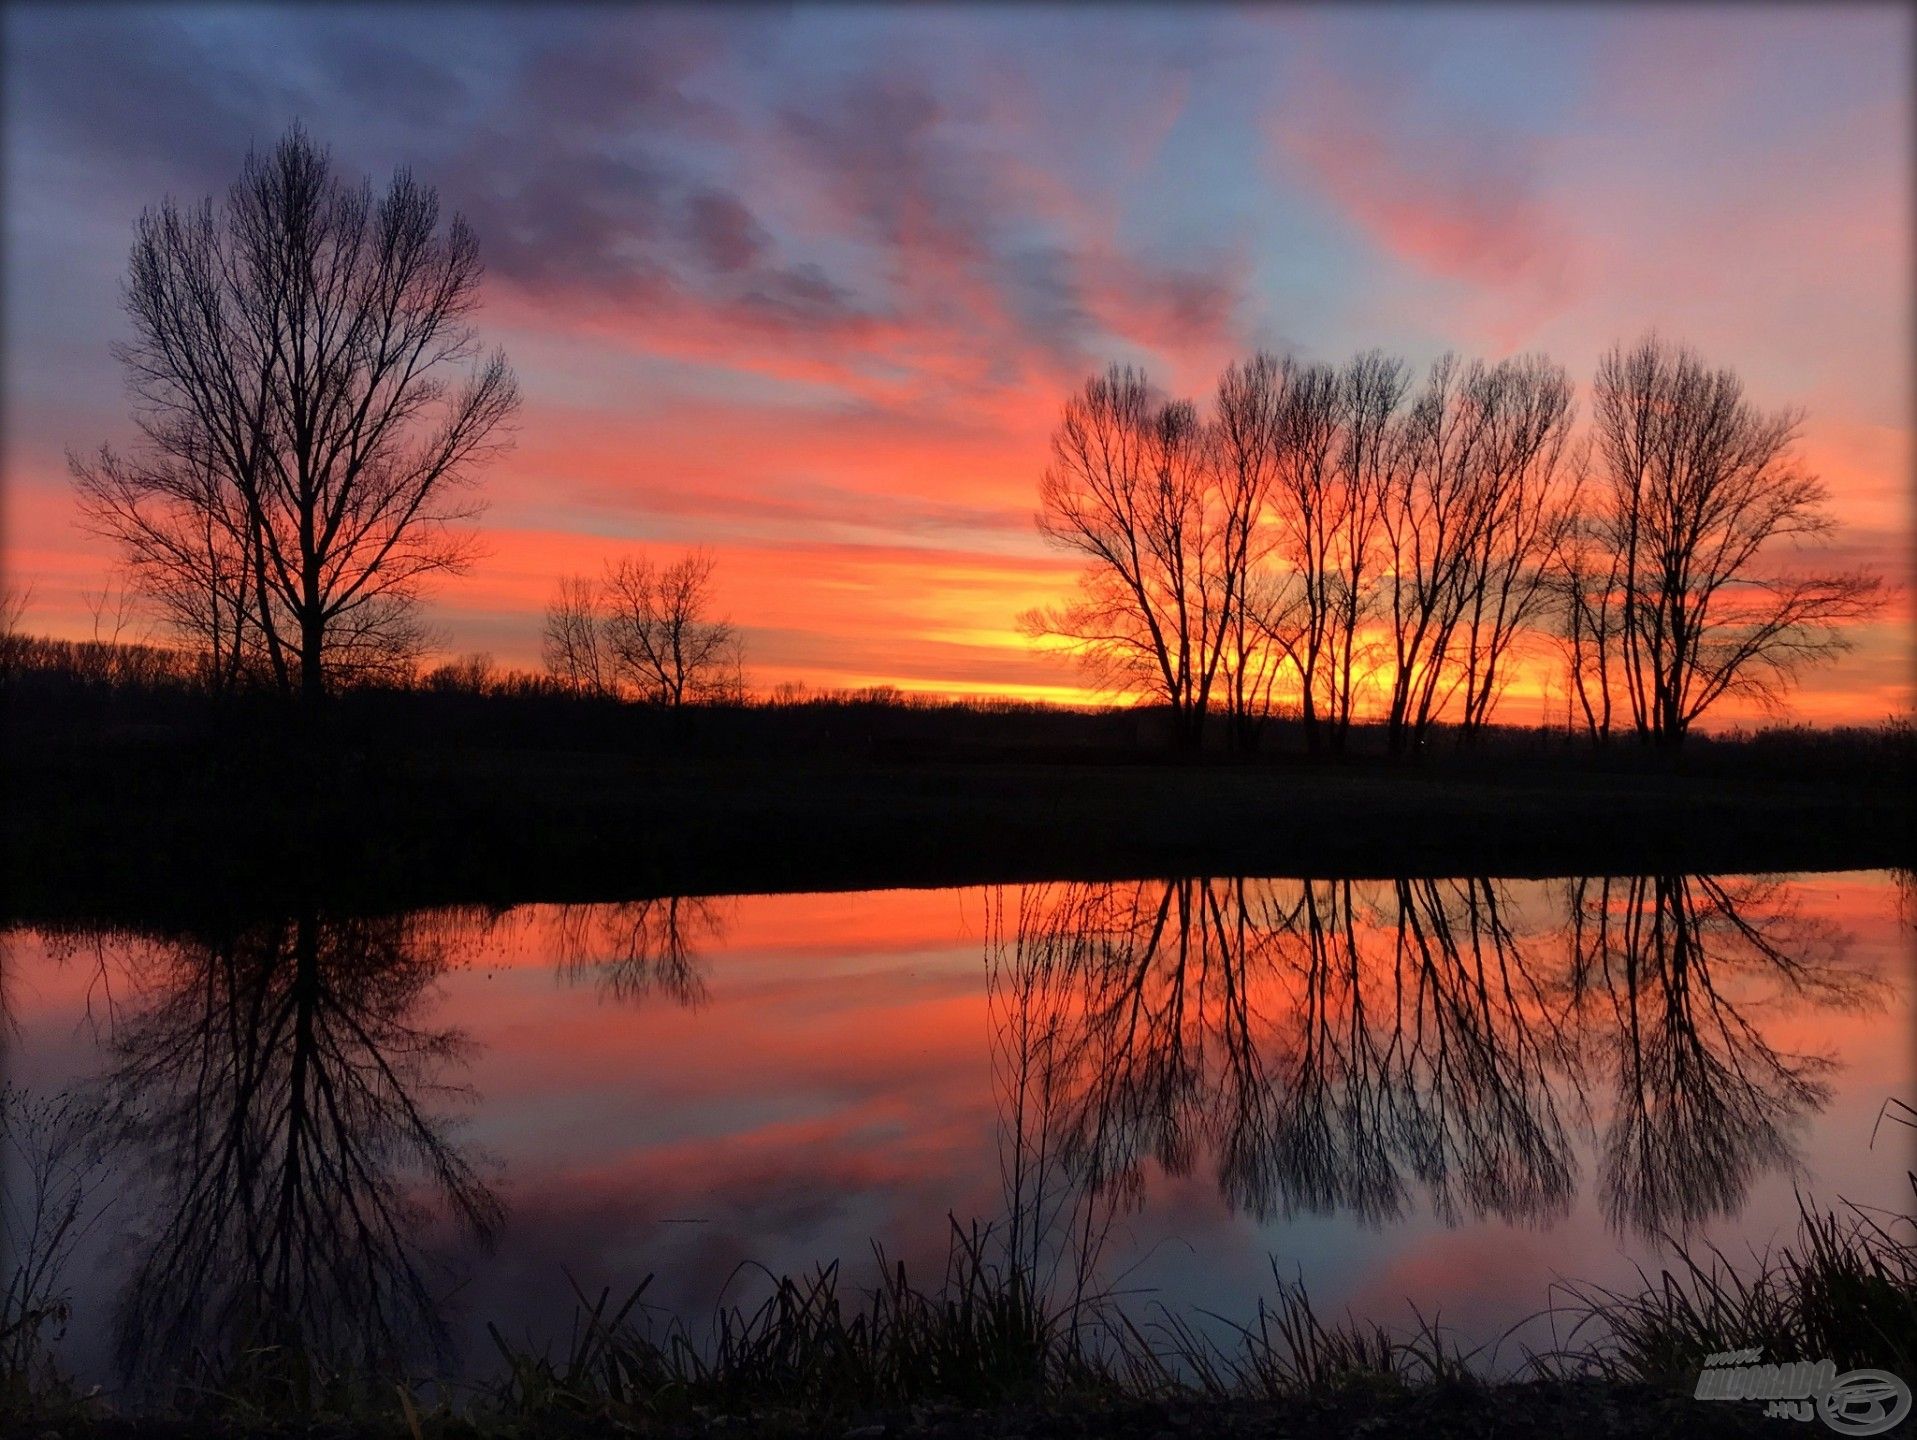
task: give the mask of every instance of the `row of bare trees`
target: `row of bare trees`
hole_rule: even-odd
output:
[[[545,616],[541,653],[548,675],[570,691],[590,696],[632,698],[678,710],[689,704],[738,701],[744,697],[743,644],[736,626],[714,612],[712,577],[716,563],[708,553],[696,550],[664,565],[640,557],[608,562],[600,580],[578,575],[562,580]]]
[[[1358,718],[1379,717],[1394,753],[1417,746],[1441,720],[1472,734],[1490,724],[1523,647],[1548,638],[1562,653],[1587,731],[1597,741],[1627,728],[1645,741],[1674,746],[1711,705],[1729,693],[1775,702],[1803,669],[1846,648],[1845,626],[1882,604],[1882,581],[1867,573],[1795,575],[1776,563],[1775,543],[1828,534],[1827,490],[1792,457],[1802,413],[1754,408],[1736,376],[1654,336],[1605,356],[1594,387],[1592,426],[1579,434],[1573,385],[1562,365],[1534,355],[1489,364],[1443,356],[1416,387],[1407,364],[1373,351],[1336,366],[1259,354],[1224,371],[1209,409],[1159,396],[1139,369],[1115,365],[1067,401],[1040,489],[1040,532],[1088,562],[1071,600],[1024,616],[1027,633],[1065,643],[1104,689],[1148,698],[1168,709],[1175,744],[1196,746],[1215,715],[1245,749],[1281,700],[1295,702],[1310,747],[1342,751]]]

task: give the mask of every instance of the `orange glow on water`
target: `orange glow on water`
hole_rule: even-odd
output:
[[[432,1076],[459,1143],[479,1147],[510,1220],[474,1283],[477,1316],[521,1315],[563,1266],[594,1287],[659,1273],[658,1304],[706,1306],[743,1259],[796,1270],[837,1256],[857,1275],[869,1242],[936,1274],[947,1220],[998,1213],[1019,1026],[1060,1024],[1093,1048],[1059,1050],[1060,1107],[1044,1125],[1087,1125],[1085,1102],[1113,1082],[1108,1137],[1138,1168],[1138,1189],[1120,1216],[1110,1261],[1165,1304],[1245,1315],[1278,1273],[1304,1275],[1321,1306],[1395,1322],[1408,1298],[1482,1339],[1538,1308],[1555,1277],[1622,1282],[1660,1250],[1639,1221],[1610,1215],[1602,1197],[1634,1043],[1656,1044],[1673,1000],[1647,956],[1635,1042],[1615,1005],[1626,963],[1592,969],[1570,986],[1565,881],[1319,884],[1320,914],[1353,899],[1353,953],[1333,923],[1327,962],[1307,945],[1300,881],[1229,882],[766,896],[678,902],[690,986],[620,990],[621,944],[664,904],[428,912],[415,935],[449,960],[402,1019],[412,1032],[461,1038]],[[1744,904],[1738,916],[1806,967],[1803,993],[1720,927],[1709,964],[1694,957],[1680,979],[1701,1046],[1751,1084],[1775,1086],[1774,1058],[1819,1060],[1829,1097],[1787,1102],[1789,1146],[1802,1168],[1760,1145],[1728,1205],[1693,1222],[1720,1246],[1762,1245],[1796,1222],[1795,1186],[1876,1204],[1904,1186],[1902,1131],[1870,1139],[1884,1097],[1907,1092],[1913,987],[1895,876],[1859,873],[1717,883]],[[91,1083],[153,1007],[204,977],[172,942],[79,937],[77,943],[14,931],[3,956],[10,1081],[41,1095]],[[1335,1166],[1284,1197],[1229,1157],[1306,1110],[1331,1127],[1332,1149],[1276,1152],[1277,1175],[1355,1141],[1404,1186],[1378,1216],[1360,1220]],[[1155,948],[1085,951],[1116,989],[1041,970],[1029,990],[1016,977],[1066,900],[1093,899],[1144,942],[1161,902],[1184,896],[1198,925],[1163,931]],[[1564,1186],[1535,1209],[1501,1210],[1514,1191],[1496,1176],[1561,1125]],[[1516,951],[1467,926],[1447,951],[1421,908],[1422,942],[1398,930],[1399,905],[1440,899],[1453,927],[1493,892]],[[1243,895],[1254,945],[1227,958],[1209,904],[1229,914]],[[1609,890],[1613,922],[1649,891]],[[1738,1018],[1723,1032],[1706,1013],[1728,1003]],[[1513,1105],[1530,1118],[1507,1134]]]

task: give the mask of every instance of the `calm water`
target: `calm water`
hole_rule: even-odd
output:
[[[140,1362],[159,1368],[260,1308],[335,1346],[433,1336],[483,1370],[485,1319],[524,1336],[564,1335],[572,1303],[565,1270],[592,1291],[657,1275],[648,1299],[694,1319],[762,1284],[741,1261],[789,1270],[839,1256],[863,1280],[874,1242],[929,1273],[944,1259],[949,1214],[990,1220],[1010,1208],[1110,1218],[1100,1273],[1136,1306],[1247,1316],[1278,1270],[1303,1278],[1321,1308],[1399,1322],[1416,1305],[1481,1341],[1547,1304],[1555,1277],[1623,1284],[1675,1234],[1741,1252],[1789,1234],[1796,1188],[1866,1204],[1908,1204],[1909,1130],[1873,1124],[1888,1097],[1916,1098],[1907,897],[1887,872],[1838,875],[1555,880],[1145,882],[423,911],[372,920],[313,911],[215,934],[16,930],[5,936],[6,1068],[14,1086],[90,1106],[83,1134],[100,1148],[99,1214],[68,1264],[67,1362],[96,1379],[116,1376],[115,1333],[138,1333]],[[6,1178],[18,1202],[26,1168],[14,1155]]]

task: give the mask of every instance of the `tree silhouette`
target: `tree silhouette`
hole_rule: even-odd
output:
[[[1622,713],[1644,739],[1671,745],[1726,694],[1775,704],[1804,671],[1848,647],[1845,627],[1880,608],[1885,587],[1870,573],[1789,574],[1774,563],[1778,543],[1828,534],[1827,492],[1789,457],[1801,416],[1753,410],[1736,378],[1652,337],[1601,362],[1591,428],[1576,429],[1573,384],[1561,365],[1536,354],[1491,363],[1443,355],[1409,396],[1405,362],[1371,351],[1337,367],[1260,353],[1225,369],[1209,411],[1155,394],[1142,371],[1116,364],[1067,400],[1038,496],[1041,535],[1087,561],[1074,599],[1021,617],[1029,636],[1065,640],[1099,687],[1166,706],[1177,746],[1198,745],[1213,708],[1224,708],[1235,745],[1254,749],[1265,716],[1294,693],[1307,748],[1343,750],[1364,694],[1375,686],[1389,750],[1404,753],[1450,722],[1468,739],[1488,729],[1526,646],[1552,635],[1564,650],[1570,692],[1593,739],[1605,739]]]
[[[548,674],[570,689],[597,695],[635,694],[647,702],[676,710],[693,703],[740,700],[745,692],[742,639],[730,620],[715,614],[711,580],[717,563],[705,551],[694,551],[663,565],[644,558],[627,558],[607,565],[603,580],[596,584],[579,576],[562,581],[547,611],[542,648]]]
[[[1759,411],[1745,400],[1742,382],[1730,369],[1708,370],[1695,353],[1650,335],[1629,350],[1615,346],[1600,363],[1594,394],[1597,439],[1604,480],[1589,521],[1614,561],[1608,582],[1619,591],[1616,658],[1602,669],[1599,684],[1623,689],[1635,733],[1646,742],[1676,747],[1697,719],[1729,694],[1773,704],[1806,667],[1826,662],[1849,647],[1843,625],[1872,613],[1883,603],[1882,581],[1864,572],[1795,575],[1773,565],[1775,545],[1827,535],[1833,527],[1826,486],[1798,466],[1791,453],[1804,417],[1796,410]]]
[[[268,154],[250,153],[223,203],[183,207],[168,199],[139,219],[124,295],[135,338],[116,349],[135,395],[140,450],[71,462],[85,522],[118,544],[135,580],[184,634],[206,647],[213,676],[229,682],[251,663],[314,706],[338,680],[409,664],[423,642],[415,605],[427,579],[464,568],[472,545],[455,527],[477,511],[469,486],[479,465],[499,450],[518,392],[502,353],[483,357],[467,320],[477,303],[481,269],[476,238],[461,216],[442,226],[437,193],[400,169],[381,194],[336,174],[330,155],[296,125]]]
[[[1236,570],[1249,538],[1249,520],[1233,517],[1233,503],[1249,504],[1259,481],[1234,474],[1235,496],[1221,493],[1210,435],[1190,402],[1159,402],[1142,371],[1115,365],[1070,399],[1052,439],[1053,460],[1040,485],[1039,530],[1050,542],[1087,560],[1076,599],[1062,606],[1029,611],[1022,623],[1029,634],[1064,639],[1102,687],[1147,693],[1169,707],[1174,744],[1187,749],[1199,743],[1223,660],[1235,605]]]

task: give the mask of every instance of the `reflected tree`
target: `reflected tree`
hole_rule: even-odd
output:
[[[1080,911],[1099,899],[1095,888],[1037,886],[1020,889],[1011,927],[1006,924],[1004,891],[993,892],[987,907],[987,987],[994,1096],[997,1113],[1007,1275],[1030,1294],[1048,1293],[1078,1303],[1087,1295],[1121,1196],[1119,1189],[1092,1184],[1073,1161],[1069,1139],[1080,1047],[1079,1008],[1073,979],[1096,932]]]
[[[1394,1163],[1385,1120],[1389,1109],[1379,1085],[1386,1071],[1374,1043],[1373,1001],[1357,937],[1360,902],[1355,884],[1350,881],[1299,883],[1293,896],[1275,895],[1268,919],[1279,938],[1282,972],[1288,978],[1290,1026],[1273,1074],[1283,1092],[1256,1188],[1239,1188],[1233,1199],[1263,1218],[1279,1205],[1286,1212],[1322,1213],[1343,1206],[1371,1223],[1401,1212],[1406,1188]]]
[[[1404,1108],[1397,1134],[1447,1222],[1466,1212],[1533,1221],[1568,1211],[1573,1188],[1573,1169],[1554,1082],[1563,1073],[1568,1044],[1561,1017],[1547,1004],[1535,957],[1521,946],[1506,920],[1496,882],[1484,881],[1397,881],[1394,886],[1394,992],[1412,1002],[1396,1016],[1389,1051],[1400,1061],[1396,1082],[1385,1088]]]
[[[1539,924],[1494,880],[1303,881],[1197,880],[1047,887],[1021,893],[1015,930],[996,929],[987,947],[996,1056],[1003,1122],[1012,1130],[1008,1190],[1026,1198],[1060,1186],[1054,1170],[1123,1206],[1141,1202],[1148,1166],[1182,1177],[1209,1158],[1231,1206],[1259,1217],[1346,1210],[1374,1225],[1404,1214],[1415,1186],[1447,1225],[1485,1216],[1537,1224],[1568,1213],[1577,1187],[1576,1136],[1601,1134],[1599,1189],[1612,1225],[1657,1233],[1736,1208],[1755,1174],[1791,1162],[1787,1129],[1824,1102],[1823,1060],[1785,1053],[1766,1037],[1765,1017],[1784,1004],[1868,1004],[1875,984],[1842,960],[1842,937],[1782,907],[1776,884],[1679,877],[1577,882],[1562,911]],[[1594,1098],[1608,1079],[1617,1097],[1608,1110]]]
[[[1677,1234],[1716,1216],[1733,1214],[1760,1173],[1796,1164],[1791,1132],[1827,1101],[1832,1058],[1782,1050],[1757,1021],[1792,1004],[1852,1009],[1874,1003],[1882,988],[1872,976],[1843,964],[1844,936],[1800,915],[1777,881],[1668,875],[1570,882],[1571,989],[1585,1020],[1585,1035],[1615,1088],[1615,1106],[1602,1140],[1599,1197],[1614,1227]]]
[[[464,1093],[439,1077],[466,1052],[459,1033],[422,1024],[417,1016],[450,954],[451,931],[433,916],[339,918],[308,911],[210,939],[155,942],[141,959],[143,991],[115,1016],[105,1094],[120,1135],[144,1161],[145,1207],[153,1221],[119,1311],[117,1342],[123,1365],[134,1378],[190,1374],[209,1365],[270,1382],[318,1365],[343,1373],[379,1372],[421,1351],[443,1354],[447,1340],[427,1248],[434,1221],[447,1220],[466,1239],[489,1240],[502,1214],[473,1157],[454,1142],[440,1107]]]
[[[671,896],[630,902],[560,906],[557,921],[560,974],[570,980],[594,979],[604,994],[618,1001],[636,1001],[657,993],[685,1007],[703,1004],[708,995],[698,946],[723,938],[727,922],[724,900],[712,897]]]
[[[1569,1142],[1552,1081],[1565,1047],[1559,1021],[1543,1007],[1535,960],[1517,940],[1494,882],[1405,880],[1385,886],[1342,882],[1300,882],[1272,918],[1286,962],[1271,979],[1276,1012],[1286,1017],[1278,1037],[1282,1082],[1271,1198],[1287,1213],[1345,1207],[1373,1223],[1401,1213],[1412,1179],[1425,1186],[1437,1213],[1450,1224],[1465,1214],[1535,1221],[1565,1210],[1574,1184]]]

